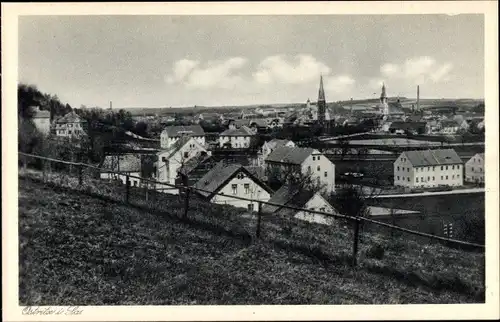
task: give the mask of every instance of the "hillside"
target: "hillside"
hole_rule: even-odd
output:
[[[208,304],[270,304],[467,303],[484,301],[481,273],[484,267],[484,254],[450,249],[438,244],[420,244],[402,237],[391,240],[380,235],[362,235],[357,269],[349,266],[352,243],[351,231],[342,225],[334,228],[297,221],[281,221],[273,217],[263,217],[262,238],[258,240],[254,237],[255,219],[244,212],[228,206],[209,205],[195,199],[190,204],[189,220],[180,220],[183,202],[178,196],[157,196],[156,203],[161,204],[162,212],[157,212],[96,196],[97,192],[106,190],[107,197],[123,193],[123,186],[106,186],[86,178],[87,186],[78,191],[40,182],[36,175],[19,172],[19,199],[20,305],[115,305],[139,304],[143,305]],[[378,260],[374,254],[375,245],[385,248],[385,255]],[[133,191],[133,198],[139,198],[141,191]]]

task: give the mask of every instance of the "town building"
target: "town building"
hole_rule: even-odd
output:
[[[394,185],[412,188],[425,187],[452,186],[463,186],[463,162],[454,149],[437,149],[435,150],[428,150],[406,151],[401,153],[394,163]]]
[[[398,121],[395,121],[391,122],[389,127],[388,132],[398,134],[411,134],[415,135],[420,134],[425,134],[427,130],[426,127],[426,122],[410,122]]]
[[[219,137],[219,148],[246,149],[250,148],[252,140],[255,136],[255,132],[246,126],[242,126],[239,128],[233,129],[229,129],[221,133]]]
[[[324,215],[315,213],[308,212],[304,210],[296,210],[284,207],[285,206],[306,209],[312,211],[324,212],[330,214],[338,214],[338,211],[332,206],[328,202],[319,192],[315,192],[310,190],[306,190],[294,185],[285,184],[273,194],[269,202],[273,204],[278,204],[284,206],[276,206],[267,204],[263,206],[262,211],[265,213],[269,213],[281,216],[292,216],[298,219],[326,225],[334,225],[336,220],[333,216]]]
[[[35,107],[31,107],[33,113],[32,120],[34,124],[38,131],[39,131],[44,135],[49,135],[50,133],[51,126],[50,111],[42,110],[37,106],[33,106]]]
[[[135,178],[129,177],[130,185],[136,187],[141,186],[141,180],[137,178],[141,176],[141,155],[137,154],[124,154],[120,155],[107,155],[101,164],[100,169],[100,178],[104,180],[118,180],[125,184],[127,176],[132,176]]]
[[[258,210],[258,201],[269,201],[273,190],[267,186],[265,182],[260,179],[245,167],[239,164],[232,164],[228,165],[223,162],[220,162],[194,185],[196,193],[206,200],[218,204],[232,205],[233,207],[245,208],[251,211]],[[245,198],[251,200],[244,200],[233,198],[238,197]]]
[[[453,120],[451,120],[445,119],[447,120],[442,120],[439,124],[440,133],[445,134],[456,134],[460,128],[460,124]]]
[[[485,157],[484,153],[477,153],[470,159],[466,162],[465,167],[465,181],[467,182],[480,183],[484,183],[485,161]]]
[[[300,175],[311,178],[315,182],[323,186],[323,192],[330,193],[335,191],[335,165],[325,156],[316,149],[308,148],[292,147],[282,146],[273,150],[265,159],[265,166],[269,173],[273,173],[282,178],[288,174]]]
[[[167,149],[177,142],[181,137],[190,136],[194,138],[200,145],[205,146],[205,133],[203,129],[200,125],[191,125],[187,126],[168,126],[161,132],[160,137],[160,145],[162,149]]]
[[[157,181],[160,182],[157,186],[158,191],[174,194],[178,193],[178,190],[170,187],[161,183],[166,183],[170,185],[176,185],[176,180],[179,174],[178,171],[183,165],[191,159],[199,156],[203,154],[210,154],[201,143],[199,140],[192,136],[181,136],[177,141],[167,149],[161,151],[157,153],[156,176]]]
[[[87,129],[87,122],[73,111],[61,117],[55,121],[55,133],[57,137],[70,138],[79,138],[83,137],[87,135],[86,131]]]
[[[293,141],[284,139],[283,140],[279,139],[272,139],[272,140],[265,142],[264,143],[260,149],[258,153],[258,163],[259,167],[264,165],[264,161],[271,152],[275,149],[279,147],[285,146],[288,147],[295,147],[296,145]]]
[[[325,125],[326,119],[326,102],[324,89],[323,84],[323,78],[324,77],[320,76],[320,84],[318,94],[318,99],[317,103],[318,109],[317,107],[318,114],[317,118],[320,125]]]

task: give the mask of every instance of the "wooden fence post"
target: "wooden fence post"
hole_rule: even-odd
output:
[[[45,165],[45,160],[43,159],[41,159],[42,175],[42,181],[45,182],[46,182],[46,178]]]
[[[190,191],[189,187],[186,186],[185,189],[185,207],[183,217],[183,219],[186,219],[188,214],[189,206]]]
[[[145,189],[145,201],[148,202],[148,196],[149,198],[148,193],[149,188],[148,190],[149,183],[147,181],[144,185]]]
[[[352,266],[355,267],[357,266],[357,255],[358,249],[359,231],[360,221],[357,217],[355,221],[354,232],[353,250],[352,257]]]
[[[82,186],[83,184],[83,166],[80,164],[78,167],[78,178],[79,186]]]
[[[126,177],[126,194],[125,199],[126,203],[129,203],[130,187],[130,180],[128,174]]]
[[[25,171],[27,170],[28,158],[28,156],[24,156],[24,162],[23,166]]]
[[[256,237],[259,238],[260,238],[261,223],[262,209],[262,204],[259,200],[258,205],[257,223],[256,232]]]

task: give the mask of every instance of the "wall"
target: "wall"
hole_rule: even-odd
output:
[[[230,141],[232,149],[233,148],[248,148],[250,145],[251,136],[220,136],[219,139],[219,147],[224,147],[224,143],[225,144]]]
[[[232,198],[229,196],[235,196],[258,200],[263,201],[269,201],[271,195],[264,189],[257,184],[250,178],[245,175],[243,178],[234,177],[231,181],[226,184],[219,192],[225,195],[217,195],[212,198],[211,202],[221,204],[225,204],[248,209],[248,205],[251,204],[253,205],[253,210],[256,211],[258,210],[258,202],[251,202]],[[232,185],[237,185],[237,195],[233,194]],[[245,184],[249,184],[249,192],[245,191]]]
[[[436,187],[440,185],[453,186],[459,186],[463,185],[463,165],[446,165],[442,166],[416,167],[414,169],[414,187]],[[422,177],[424,181],[422,183]]]
[[[402,153],[396,160],[394,163],[394,186],[401,186],[413,188],[414,184],[414,171],[413,167],[406,157],[406,155]]]
[[[466,162],[465,169],[465,180],[468,182],[484,182],[484,159],[480,157],[480,156],[476,154],[476,155]]]
[[[126,175],[122,174],[118,174],[105,172],[101,172],[100,177],[101,179],[114,180],[119,180],[124,184],[126,184]],[[133,186],[140,186],[140,179],[132,178],[130,178],[130,185]],[[131,176],[140,177],[140,173],[138,172],[129,172],[127,173]]]
[[[80,136],[84,134],[84,131],[83,124],[78,122],[73,122],[75,123],[56,123],[56,136],[63,137],[76,137]]]
[[[173,137],[169,137],[167,133],[163,131],[160,135],[160,147],[164,149],[166,148],[170,148],[173,144],[179,140],[180,136]],[[206,143],[205,136],[193,136],[193,138],[197,141],[204,147]]]
[[[50,132],[50,118],[33,118],[33,121],[36,127],[39,131],[45,135],[48,135]]]

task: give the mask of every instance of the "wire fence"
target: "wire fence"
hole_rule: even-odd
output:
[[[210,224],[213,229],[219,229],[217,225],[223,226],[225,233],[238,234],[249,239],[253,237],[260,239],[263,233],[274,234],[278,231],[292,230],[298,214],[302,214],[301,218],[306,220],[341,226],[346,224],[352,226],[352,252],[350,259],[352,265],[356,267],[360,240],[360,232],[363,228],[363,224],[369,224],[378,226],[398,232],[427,238],[432,241],[440,242],[446,246],[474,250],[484,251],[484,245],[464,241],[421,232],[378,221],[371,218],[348,216],[336,213],[302,208],[232,195],[218,193],[185,185],[175,185],[147,178],[143,178],[134,173],[108,171],[104,172],[98,167],[83,163],[72,162],[19,152],[19,170],[21,175],[29,176],[54,185],[80,191],[116,202],[128,204],[168,214],[185,220],[195,219],[205,221],[210,217]],[[223,196],[228,199],[242,202],[238,205],[258,204],[256,208],[249,209],[229,207],[225,209],[224,221],[219,213],[222,208],[216,209],[209,204],[207,199],[199,194],[204,192],[216,196]],[[265,206],[273,206],[278,208],[282,211],[289,211],[289,216],[266,212]],[[237,220],[238,215],[246,216],[247,221]],[[295,217],[295,221],[288,220]],[[315,237],[309,236],[311,240]]]

